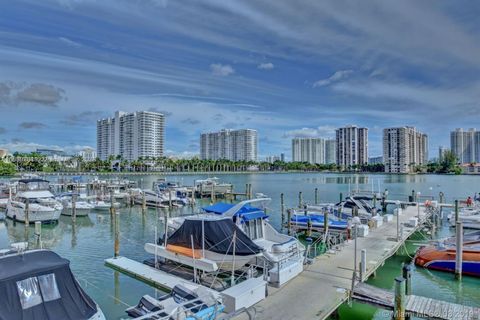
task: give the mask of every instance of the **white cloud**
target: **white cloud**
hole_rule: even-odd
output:
[[[265,70],[270,70],[274,69],[274,64],[270,62],[266,63],[262,63],[257,66],[258,69]]]
[[[319,80],[314,83],[313,86],[314,88],[318,87],[327,86],[331,84],[339,81],[346,78],[351,74],[353,73],[353,70],[339,70],[341,71],[337,71],[332,75],[328,78]]]
[[[302,137],[311,138],[319,137],[324,138],[332,138],[335,133],[335,131],[336,127],[328,125],[323,125],[316,128],[305,127],[298,129],[291,130],[284,133],[283,137],[286,138]]]
[[[211,70],[214,75],[219,76],[227,76],[232,74],[236,72],[235,71],[232,66],[228,65],[223,65],[219,63],[215,64],[211,64],[210,67]]]

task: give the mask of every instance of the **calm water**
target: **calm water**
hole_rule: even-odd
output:
[[[280,194],[284,193],[287,207],[298,204],[298,192],[302,191],[305,201],[314,202],[314,189],[318,187],[320,202],[337,202],[340,191],[345,195],[352,189],[358,188],[365,190],[389,190],[389,199],[406,199],[412,190],[420,191],[422,195],[438,197],[438,192],[443,191],[448,202],[456,198],[461,199],[480,191],[479,178],[472,176],[451,176],[429,175],[410,176],[374,175],[280,173],[282,174],[261,174],[217,175],[223,181],[233,183],[237,192],[244,192],[246,183],[252,183],[254,193],[259,192],[266,194],[273,199],[269,207],[270,220],[276,227],[280,227]],[[149,286],[104,266],[104,260],[113,255],[113,230],[109,213],[92,213],[88,217],[78,218],[74,226],[70,217],[62,216],[58,225],[42,227],[43,246],[52,249],[64,257],[70,259],[72,269],[84,288],[92,298],[97,301],[109,319],[119,319],[125,316],[124,309],[129,305],[136,304],[143,294],[162,294]],[[423,269],[415,269],[413,275],[413,290],[414,294],[480,307],[480,280],[465,276],[461,283],[453,281],[453,274],[428,271]],[[144,243],[154,241],[155,227],[162,231],[162,222],[157,218],[163,216],[163,211],[149,210],[144,216],[138,207],[120,209],[121,255],[140,261],[150,257],[143,250]],[[405,251],[388,260],[375,279],[369,279],[370,283],[383,288],[393,288],[393,279],[401,273],[401,262],[409,262],[408,251],[410,255],[415,251],[415,244],[426,239],[418,234],[418,239],[409,242]],[[341,306],[340,315],[342,319],[387,319],[389,315],[381,310],[368,306],[355,304],[351,307]],[[23,224],[14,224],[10,219],[4,223],[0,222],[0,248],[6,247],[9,242],[25,241],[25,229]],[[195,175],[181,176],[169,175],[168,179],[192,186],[194,180],[208,177],[204,175]],[[157,176],[145,177],[128,177],[137,180],[146,188],[150,188]],[[438,235],[447,237],[450,233],[448,227],[444,227]],[[174,215],[192,212],[191,208],[174,211]],[[34,229],[29,227],[29,237],[32,242]]]

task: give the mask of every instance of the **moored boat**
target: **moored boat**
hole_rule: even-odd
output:
[[[105,317],[99,307],[82,289],[70,270],[69,261],[61,257],[52,251],[46,250],[33,250],[16,252],[7,250],[2,252],[0,259],[0,296],[5,298],[0,299],[0,319],[19,320],[46,320],[50,319],[83,320],[104,320]]]
[[[457,253],[455,245],[448,245],[448,243],[443,243],[445,244],[432,245],[420,248],[417,252],[414,260],[416,265],[422,267],[435,270],[450,272],[455,272],[456,256]],[[462,264],[462,273],[471,276],[480,277],[480,241],[466,242],[463,247]]]

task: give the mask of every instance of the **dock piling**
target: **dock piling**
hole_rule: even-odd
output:
[[[284,195],[282,192],[280,195],[280,202],[281,218],[281,229],[283,230],[285,222],[285,216],[284,212],[285,208],[284,203]]]
[[[409,264],[405,264],[402,268],[402,275],[405,280],[406,280],[405,287],[405,294],[407,295],[411,295],[412,291],[411,276],[411,267]]]
[[[120,245],[119,232],[120,234],[119,228],[119,224],[120,216],[119,212],[114,212],[114,226],[115,230],[114,251],[114,256],[116,259],[119,255]]]
[[[318,203],[318,188],[315,188],[315,202],[314,202],[316,206]]]
[[[303,195],[301,190],[298,195],[298,207],[301,208],[303,204]]]
[[[340,202],[339,200],[340,204],[343,200],[343,194],[341,191],[339,195],[339,198]]]
[[[142,191],[142,213],[145,213],[147,207],[146,204],[146,195],[145,191]]]
[[[114,194],[113,190],[114,189],[110,190],[110,211],[111,217],[112,219],[115,213],[114,197],[113,194]]]
[[[405,279],[402,277],[399,277],[395,278],[395,288],[394,305],[394,309],[393,318],[396,320],[405,320]]]
[[[72,221],[75,222],[76,220],[76,205],[77,195],[78,194],[74,193],[72,195]]]
[[[360,270],[360,281],[364,282],[363,281],[366,274],[367,269],[366,266],[366,256],[367,252],[366,249],[362,249],[361,252]]]
[[[37,249],[40,249],[41,247],[41,236],[42,226],[41,221],[35,221],[35,229],[36,245]]]
[[[455,223],[457,223],[459,219],[459,204],[458,200],[455,200]]]
[[[288,218],[287,225],[287,231],[288,235],[291,235],[291,209],[287,209],[287,220]]]
[[[463,223],[458,221],[456,223],[456,250],[455,271],[455,277],[457,280],[461,280],[462,276],[463,253]]]

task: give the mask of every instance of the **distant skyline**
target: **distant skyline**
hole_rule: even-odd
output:
[[[199,2],[156,0],[134,1],[53,0],[2,2],[0,14],[0,148],[22,151],[60,147],[71,153],[96,144],[96,120],[110,115],[117,110],[134,111],[152,109],[166,114],[166,154],[182,156],[199,154],[199,133],[227,128],[251,128],[259,131],[259,158],[280,153],[291,154],[291,140],[294,136],[333,138],[335,128],[351,124],[369,128],[369,157],[382,155],[382,128],[409,125],[429,135],[429,155],[436,156],[439,145],[450,146],[450,132],[457,128],[479,127],[480,103],[480,43],[478,39],[480,2],[462,1],[374,1],[364,2],[342,1],[203,1]]]

